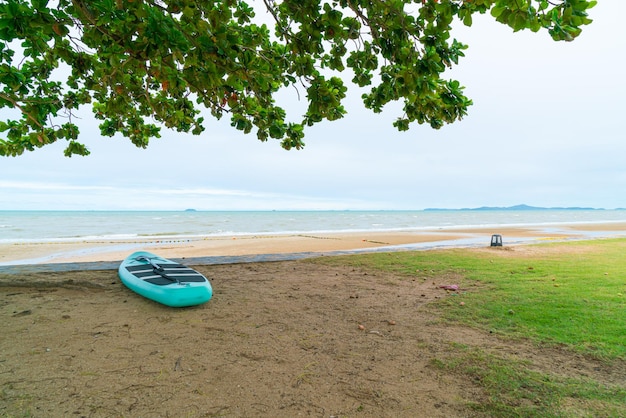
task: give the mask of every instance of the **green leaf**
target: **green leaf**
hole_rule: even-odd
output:
[[[467,13],[463,19],[463,21],[464,25],[468,26],[472,26],[472,17],[471,13]]]
[[[75,119],[76,110],[91,106],[103,136],[121,135],[142,149],[161,133],[159,127],[199,135],[204,131],[203,106],[217,119],[229,113],[232,128],[244,133],[255,132],[260,140],[276,139],[285,150],[304,147],[305,127],[342,118],[346,114],[347,80],[352,80],[353,87],[369,86],[370,91],[363,95],[363,105],[377,114],[391,102],[403,102],[403,113],[392,125],[406,131],[414,122],[435,128],[462,119],[471,103],[458,83],[444,79],[446,70],[459,63],[466,46],[454,40],[452,23],[457,19],[467,26],[473,25],[473,14],[490,12],[492,17],[516,30],[546,31],[555,40],[571,40],[579,36],[583,27],[591,23],[586,11],[598,2],[586,0],[520,0],[424,1],[409,9],[405,0],[346,1],[290,0],[279,2],[258,2],[268,9],[257,17],[254,8],[244,1],[203,2],[183,0],[175,2],[104,0],[83,1],[9,0],[0,3],[0,107],[20,111],[19,120],[8,120],[9,111],[0,116],[0,155],[16,156],[62,139],[69,140],[65,155],[85,155],[89,150],[80,143],[81,132],[64,118]],[[306,102],[306,115],[295,114],[290,105],[293,98]]]

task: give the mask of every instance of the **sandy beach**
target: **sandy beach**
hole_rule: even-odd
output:
[[[454,296],[440,286],[453,283],[470,292],[476,284],[457,274],[451,276],[433,271],[428,280],[410,280],[405,276],[324,263],[322,257],[287,261],[194,265],[211,281],[215,296],[205,305],[181,309],[169,308],[141,297],[122,285],[114,268],[12,273],[0,266],[0,416],[65,417],[295,417],[483,417],[469,405],[482,402],[486,395],[476,383],[436,366],[447,359],[453,346],[477,347],[499,357],[527,362],[529,369],[579,378],[591,378],[607,384],[616,384],[626,374],[626,365],[617,362],[611,366],[560,347],[541,347],[526,341],[504,340],[486,332],[443,322],[431,307],[432,301]],[[477,239],[480,245],[468,251],[492,251],[494,257],[530,257],[542,248],[525,245],[507,246],[507,239],[530,238],[535,241],[624,236],[626,225],[609,224],[555,229],[461,230],[423,233],[250,237],[156,244],[144,247],[167,256],[186,257],[308,251],[319,253],[425,242],[442,242],[458,239]],[[106,250],[122,243],[44,244],[2,246],[3,261],[59,255],[45,260],[82,262],[123,259],[125,252]],[[502,233],[506,247],[488,247],[491,233]]]
[[[501,234],[505,245],[545,240],[577,239],[619,236],[626,235],[626,223],[598,223],[551,226],[459,229],[437,229],[421,231],[410,231],[312,234],[231,236],[153,240],[131,240],[40,242],[9,244],[0,244],[0,265],[56,263],[112,261],[119,261],[135,250],[145,250],[155,252],[167,258],[193,258],[213,256],[239,256],[293,253],[311,253],[322,254],[340,251],[382,250],[386,249],[395,250],[404,247],[411,249],[434,247],[439,245],[454,246],[476,246],[489,245],[492,234]]]

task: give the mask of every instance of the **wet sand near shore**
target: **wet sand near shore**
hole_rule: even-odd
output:
[[[532,227],[479,228],[463,229],[439,229],[416,231],[375,232],[367,231],[356,233],[326,233],[287,235],[264,235],[181,238],[157,240],[123,240],[64,242],[45,242],[6,244],[0,244],[0,265],[84,262],[119,261],[134,251],[143,250],[154,252],[167,258],[193,258],[213,256],[240,256],[270,254],[303,253],[330,253],[340,251],[357,251],[404,247],[424,248],[442,243],[449,245],[460,244],[489,245],[491,234],[501,234],[505,244],[538,240],[556,240],[622,236],[626,234],[626,223],[603,223],[601,224],[584,224]]]

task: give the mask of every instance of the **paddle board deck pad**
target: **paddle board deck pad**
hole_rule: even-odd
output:
[[[144,251],[138,251],[128,256],[119,266],[118,273],[122,283],[135,292],[147,298],[171,307],[182,307],[198,305],[207,302],[212,296],[212,287],[207,278],[195,270],[189,267]]]

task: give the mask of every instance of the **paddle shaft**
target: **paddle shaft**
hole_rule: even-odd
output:
[[[183,285],[182,284],[179,279],[173,278],[171,277],[166,274],[163,267],[159,265],[150,258],[145,256],[141,256],[136,258],[136,260],[141,261],[147,261],[153,268],[153,272],[170,281],[178,283],[179,285]]]

